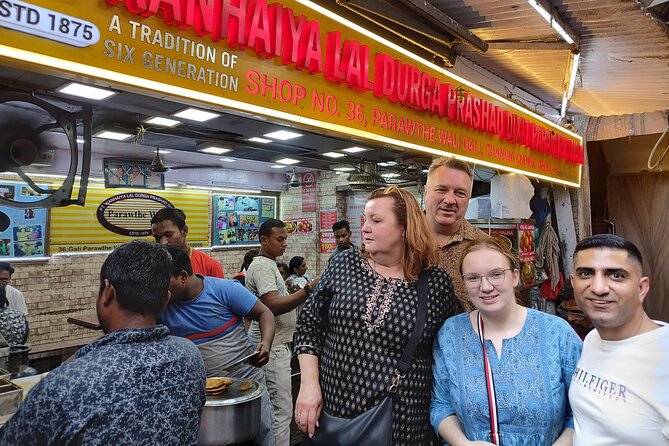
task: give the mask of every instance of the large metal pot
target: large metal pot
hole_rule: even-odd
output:
[[[240,383],[247,380],[235,378],[229,378],[234,382],[222,396],[207,396],[205,405],[203,409],[198,439],[198,446],[215,446],[232,445],[247,442],[255,438],[259,432],[261,415],[261,396],[267,391],[264,385],[252,380],[253,385],[250,390],[240,391]]]

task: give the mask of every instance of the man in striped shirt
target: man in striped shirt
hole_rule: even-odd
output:
[[[267,363],[274,334],[274,315],[260,300],[235,280],[227,280],[194,274],[188,255],[176,246],[167,246],[173,260],[173,269],[169,287],[171,294],[170,304],[161,312],[160,319],[170,330],[171,334],[187,338],[196,344],[202,356],[208,377],[223,376],[253,379],[265,385],[265,377],[261,367]],[[273,412],[269,397],[266,392],[262,401],[260,433],[256,439],[256,444],[262,446],[271,446],[275,445],[272,428]],[[261,335],[260,341],[255,347],[250,341],[244,325],[244,320],[247,316],[259,323]],[[259,352],[258,356],[250,361],[229,367],[238,360],[251,354],[254,350]]]

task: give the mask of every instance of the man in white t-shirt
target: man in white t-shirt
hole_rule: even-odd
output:
[[[4,288],[9,302],[9,307],[17,310],[27,316],[28,312],[25,299],[21,291],[9,285],[12,276],[15,271],[11,264],[4,262],[0,262],[0,286]]]
[[[316,282],[312,281],[294,293],[288,294],[284,280],[277,267],[276,258],[283,255],[287,246],[287,232],[283,221],[275,219],[269,219],[259,226],[259,236],[261,244],[259,255],[254,258],[246,272],[245,287],[258,297],[275,315],[275,335],[271,349],[269,361],[264,367],[268,391],[274,410],[274,433],[277,446],[288,446],[290,442],[290,423],[292,419],[293,405],[291,387],[291,361],[292,353],[289,345],[292,341],[296,322],[296,308],[305,302]],[[252,339],[257,342],[260,336],[258,323],[253,321],[249,332]]]
[[[591,319],[596,330],[592,330],[585,339],[581,357],[573,375],[569,395],[575,423],[574,446],[669,445],[669,326],[665,322],[653,321],[645,312],[642,305],[649,290],[649,278],[642,275],[642,257],[637,247],[629,241],[611,234],[600,234],[582,240],[576,245],[574,256],[574,272],[570,277],[579,308]]]

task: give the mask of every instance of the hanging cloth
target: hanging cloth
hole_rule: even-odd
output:
[[[542,223],[538,243],[538,247],[535,254],[535,261],[537,268],[543,268],[548,271],[551,285],[550,288],[555,289],[559,282],[560,278],[559,264],[560,252],[560,246],[558,237],[551,225],[551,220],[548,216]]]

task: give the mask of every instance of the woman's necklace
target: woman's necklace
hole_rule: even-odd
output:
[[[391,278],[381,301],[381,291],[383,287],[384,277],[374,268],[368,264],[369,267],[377,273],[375,283],[370,293],[367,298],[366,305],[366,312],[362,319],[368,332],[371,333],[376,332],[382,326],[389,311],[393,296],[397,286],[397,280]],[[372,258],[370,260],[376,265],[376,263]],[[380,299],[381,303],[379,304]]]

